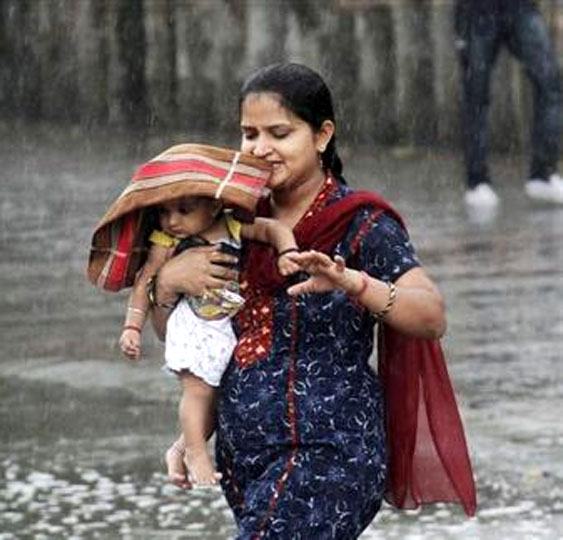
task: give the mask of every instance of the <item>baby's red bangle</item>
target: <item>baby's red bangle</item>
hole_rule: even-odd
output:
[[[141,331],[141,328],[135,325],[128,324],[123,326],[123,330],[134,330],[138,332],[140,335]]]

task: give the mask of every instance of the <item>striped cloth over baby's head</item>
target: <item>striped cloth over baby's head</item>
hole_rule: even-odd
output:
[[[148,251],[147,237],[155,223],[146,209],[180,197],[193,196],[205,196],[220,199],[226,207],[234,208],[251,220],[255,212],[259,199],[265,195],[267,183],[271,175],[271,166],[264,160],[229,149],[197,144],[179,144],[168,149],[137,169],[132,178],[131,182],[110,206],[94,231],[87,270],[88,279],[96,286],[112,291],[117,291],[134,283],[135,275],[144,262]]]

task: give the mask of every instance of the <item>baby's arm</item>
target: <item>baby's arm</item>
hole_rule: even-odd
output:
[[[147,282],[170,257],[172,253],[172,249],[156,244],[151,244],[146,263],[137,275],[132,291],[130,295],[123,330],[119,340],[119,344],[122,351],[128,358],[135,360],[139,359],[141,350],[141,333],[146,321],[149,304],[147,297],[146,290]]]
[[[279,271],[283,275],[289,275],[301,270],[300,266],[293,262],[286,255],[295,251],[299,251],[294,235],[291,228],[277,220],[270,218],[256,218],[253,224],[243,224],[241,231],[241,236],[246,239],[258,241],[271,244],[277,250],[278,254],[277,262]]]

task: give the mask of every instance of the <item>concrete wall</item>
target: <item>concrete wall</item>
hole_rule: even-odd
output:
[[[236,104],[238,87],[246,75],[256,67],[282,59],[303,62],[321,72],[334,92],[340,130],[354,141],[399,144],[457,144],[459,140],[459,85],[452,24],[452,0],[0,0],[0,110],[4,116],[75,123],[128,125],[230,133],[236,130]],[[494,78],[491,118],[492,140],[496,148],[519,147],[527,142],[531,92],[518,64],[502,54]],[[553,33],[559,56],[563,59],[563,1],[549,0],[540,2]]]

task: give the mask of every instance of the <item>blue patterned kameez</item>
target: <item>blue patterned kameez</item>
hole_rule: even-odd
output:
[[[272,346],[265,358],[248,367],[240,367],[235,360],[231,361],[223,377],[218,407],[216,460],[223,477],[222,485],[228,501],[234,512],[241,540],[258,538],[308,540],[357,538],[377,513],[385,492],[387,459],[383,391],[376,375],[368,363],[372,352],[375,320],[361,305],[341,291],[304,295],[293,301],[282,287],[274,295]],[[353,220],[344,239],[338,244],[335,251],[345,257],[349,266],[361,269],[381,280],[394,281],[407,271],[419,265],[407,235],[395,219],[386,214],[375,215],[371,208],[361,208]],[[341,199],[350,189],[340,185],[331,196],[328,203]],[[353,246],[359,247],[353,257],[350,252]]]

